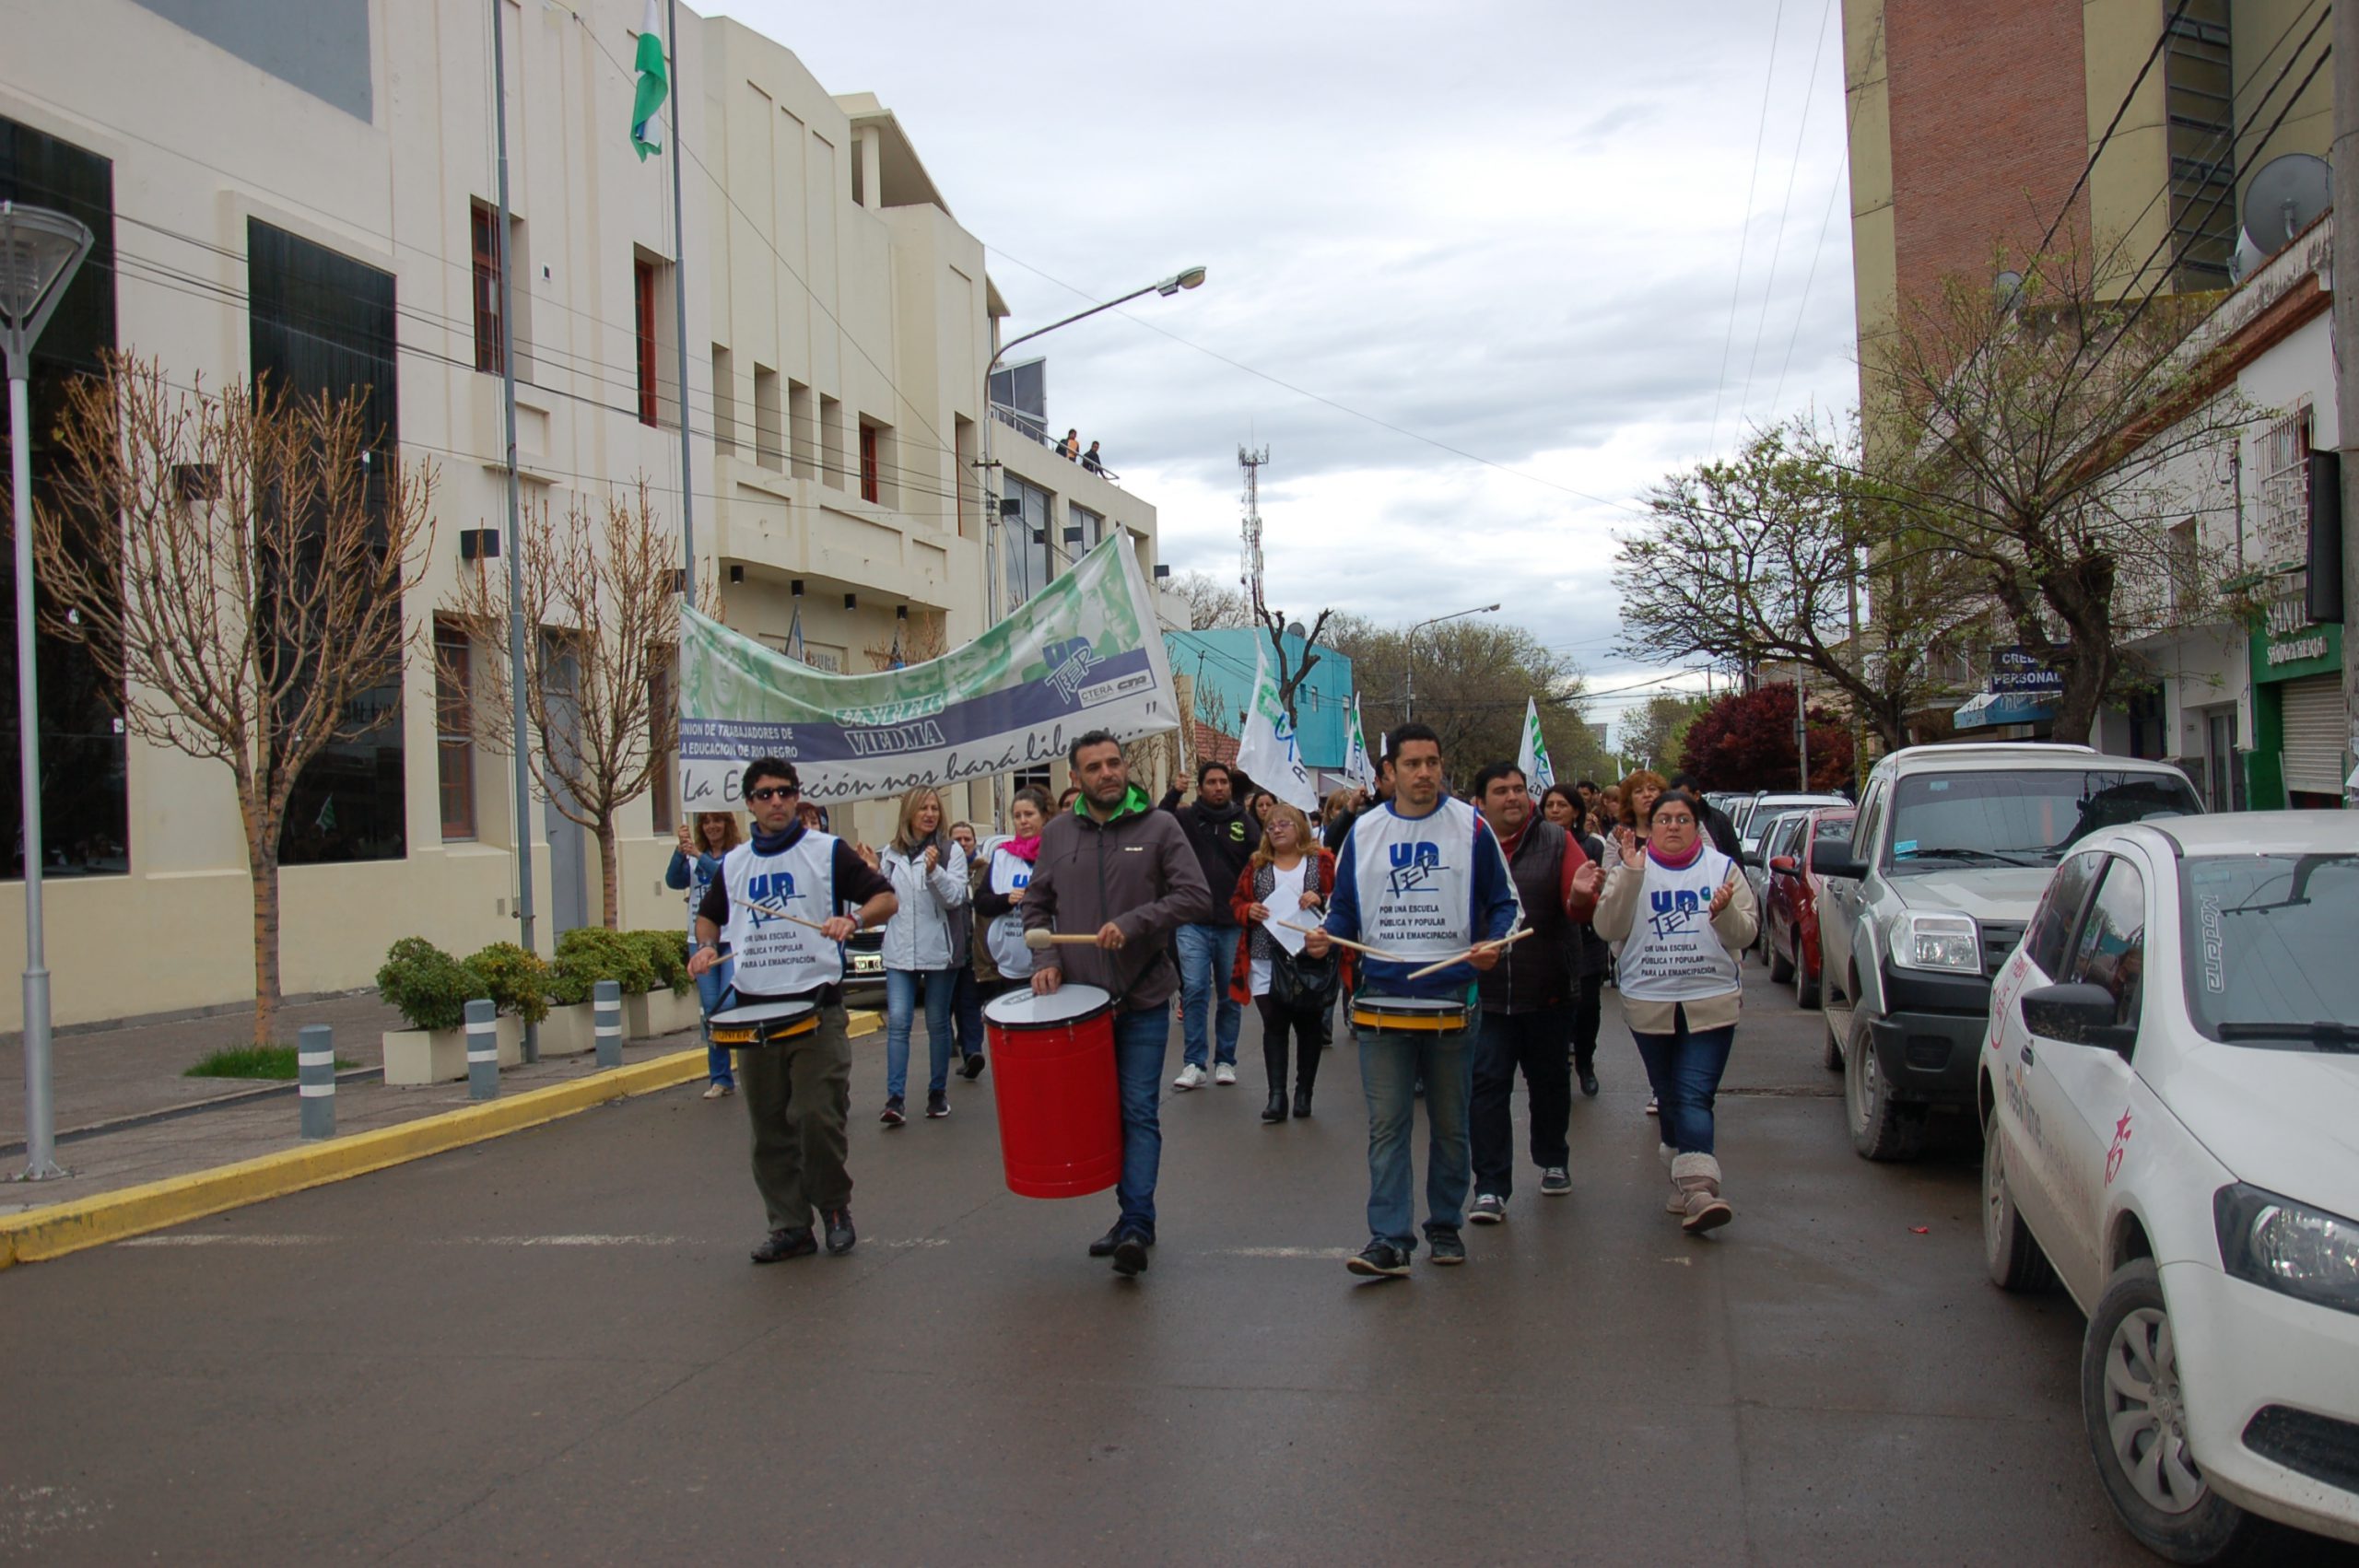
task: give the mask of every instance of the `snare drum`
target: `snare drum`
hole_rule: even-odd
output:
[[[792,1000],[744,1005],[715,1012],[710,1018],[711,1042],[717,1046],[750,1048],[772,1044],[815,1033],[820,1025],[817,1006],[811,1001]]]
[[[1463,1000],[1402,997],[1365,994],[1353,999],[1350,1016],[1354,1031],[1364,1034],[1397,1034],[1454,1036],[1465,1033],[1469,1025],[1470,1008]]]
[[[1068,1198],[1099,1192],[1116,1185],[1121,1171],[1122,1142],[1110,997],[1101,989],[1074,983],[1044,996],[1021,988],[993,999],[984,1009],[1005,1181],[1011,1191],[1030,1198]]]

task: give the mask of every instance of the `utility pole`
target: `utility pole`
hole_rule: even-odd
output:
[[[2359,752],[2359,638],[2349,623],[2359,605],[2359,543],[2354,543],[2354,531],[2359,531],[2359,387],[2353,377],[2353,355],[2359,355],[2359,244],[2353,236],[2338,233],[2333,260],[2334,369],[2338,408],[2337,447],[2341,459],[2342,525],[2343,685],[2347,754]],[[2333,43],[2331,173],[2338,192],[2359,190],[2359,4],[2335,6]],[[2353,791],[2345,788],[2345,805],[2353,804]]]
[[[1795,692],[1797,704],[1796,731],[1800,771],[1799,790],[1805,794],[1811,790],[1806,708],[1806,688],[1802,675],[1798,673],[1795,683]]]
[[[526,953],[535,952],[534,881],[526,705],[526,629],[522,607],[522,574],[513,322],[504,52],[504,4],[491,0],[494,67],[498,204],[496,231],[499,289],[499,345],[503,382],[511,681],[512,732],[509,738],[512,764],[513,837],[517,880],[516,915],[520,944]],[[538,1060],[537,1025],[524,1024],[523,1053],[526,1062]],[[687,406],[684,385],[682,402],[684,419]]]

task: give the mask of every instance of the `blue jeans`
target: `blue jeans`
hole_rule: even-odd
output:
[[[1116,1229],[1134,1231],[1150,1243],[1156,1236],[1155,1194],[1161,1145],[1158,1114],[1162,1074],[1168,1052],[1169,1024],[1168,1006],[1157,1006],[1117,1012],[1114,1021],[1114,1042],[1123,1138],[1122,1171],[1116,1189],[1120,1209]]]
[[[969,964],[955,970],[953,1000],[957,1048],[961,1057],[981,1058],[984,1054],[986,1039],[980,988],[972,967]]]
[[[919,992],[923,991],[930,1058],[929,1093],[939,1094],[945,1090],[953,1041],[951,1014],[955,971],[948,969],[916,971],[887,969],[887,1095],[893,1099],[904,1098],[912,1025]]]
[[[1666,1035],[1632,1031],[1658,1102],[1661,1140],[1679,1153],[1714,1153],[1714,1098],[1731,1049],[1734,1024],[1701,1031],[1689,1030],[1683,1007],[1674,1011],[1674,1032]]]
[[[732,1052],[728,1047],[712,1044],[710,1038],[709,1016],[722,1006],[734,974],[734,961],[725,959],[696,979],[701,1010],[708,1022],[705,1025],[708,1048],[708,1072],[711,1083],[734,1087],[732,1067]]]
[[[1417,1083],[1422,1078],[1429,1133],[1426,1181],[1426,1235],[1461,1229],[1471,1179],[1469,1125],[1473,1035],[1445,1038],[1424,1034],[1368,1032],[1359,1035],[1361,1071],[1368,1106],[1370,1196],[1367,1210],[1370,1236],[1413,1251],[1415,1242],[1412,1141]]]
[[[1242,1009],[1227,991],[1242,930],[1234,926],[1191,924],[1180,927],[1175,936],[1182,986],[1184,1061],[1201,1068],[1207,1067],[1206,1015],[1209,1008],[1215,1011],[1213,1061],[1235,1065]]]

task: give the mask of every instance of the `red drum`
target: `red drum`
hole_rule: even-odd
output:
[[[1017,1195],[1047,1199],[1081,1197],[1115,1187],[1121,1172],[1122,1141],[1110,999],[1103,989],[1068,984],[1048,996],[1019,989],[994,999],[984,1009],[1006,1185]]]

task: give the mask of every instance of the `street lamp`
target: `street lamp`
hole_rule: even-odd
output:
[[[4,347],[9,402],[9,434],[12,459],[17,667],[25,896],[26,963],[22,979],[27,1164],[20,1179],[38,1180],[64,1176],[54,1158],[51,1063],[51,1008],[43,942],[41,848],[29,404],[29,352],[94,241],[90,230],[70,216],[0,201],[0,347]]]
[[[1408,665],[1403,713],[1404,722],[1414,716],[1414,640],[1418,632],[1429,626],[1469,616],[1499,611],[1500,603],[1485,605],[1427,619],[1412,626],[1404,641],[1404,655]]]
[[[987,535],[987,623],[995,625],[1003,616],[1004,527],[994,474],[992,426],[996,423],[991,388],[992,379],[1007,353],[1023,343],[1153,293],[1165,298],[1203,286],[1208,271],[1202,265],[1190,267],[1161,280],[1080,311],[1021,335],[1000,346],[987,364],[983,382],[983,446],[981,461]],[[1004,775],[993,775],[993,807],[995,821],[1004,821]]]

